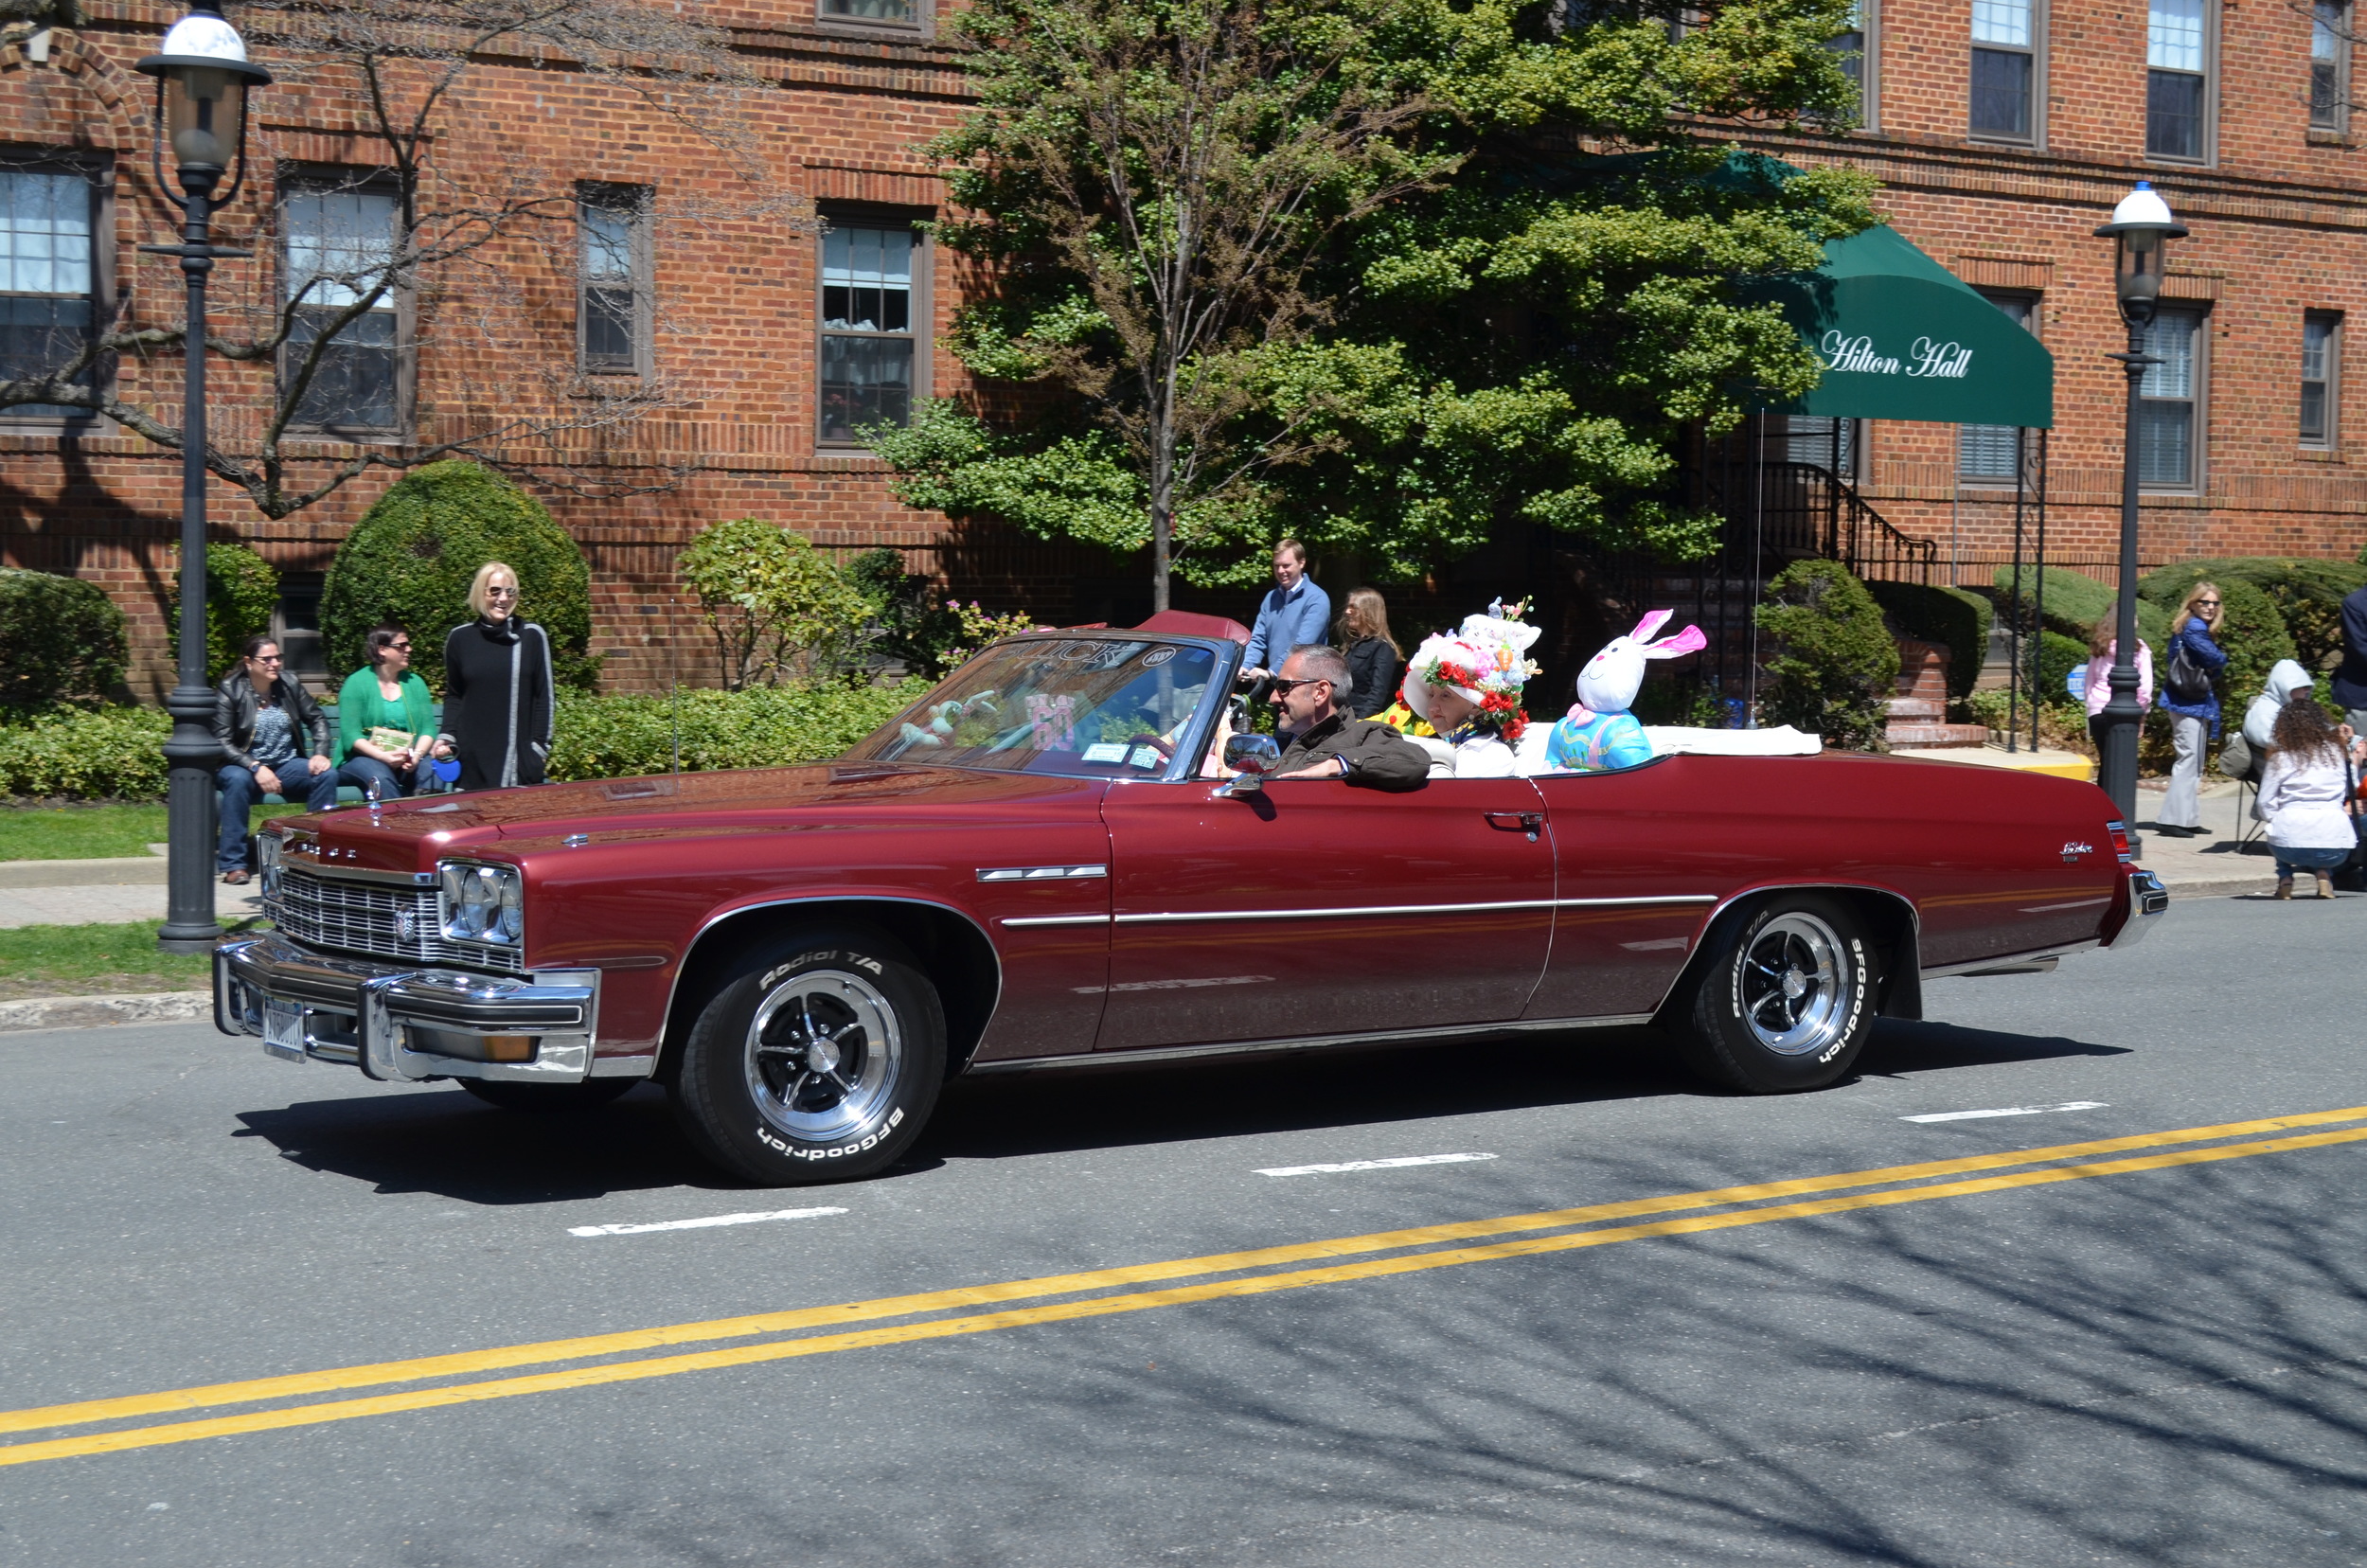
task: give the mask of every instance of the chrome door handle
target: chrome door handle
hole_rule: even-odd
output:
[[[1538,842],[1544,816],[1538,812],[1490,811],[1484,814],[1491,827],[1509,831],[1523,831],[1530,842]]]

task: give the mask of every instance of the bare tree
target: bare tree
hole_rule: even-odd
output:
[[[268,52],[280,93],[303,91],[349,108],[372,146],[372,164],[303,184],[311,224],[303,236],[279,232],[290,203],[265,207],[251,235],[218,233],[219,243],[251,245],[258,259],[216,274],[226,330],[207,331],[208,351],[258,369],[266,389],[246,407],[232,401],[210,426],[205,465],[273,520],[292,515],[364,474],[465,455],[584,493],[624,493],[678,484],[685,471],[646,471],[627,479],[591,456],[602,433],[692,400],[680,373],[586,377],[552,343],[575,325],[520,286],[521,274],[574,278],[582,237],[574,183],[534,157],[530,137],[475,134],[463,122],[489,112],[479,83],[490,70],[547,72],[554,95],[608,95],[632,108],[639,123],[708,149],[709,189],[666,193],[663,207],[638,215],[658,233],[756,223],[804,229],[810,214],[770,171],[750,112],[762,82],[723,34],[653,0],[251,0],[238,17],[250,42]],[[125,288],[112,320],[0,383],[0,409],[31,405],[88,411],[176,452],[183,434],[162,415],[173,400],[122,397],[114,372],[129,361],[150,365],[185,348],[180,322],[154,319],[174,294],[157,267],[153,288]],[[400,408],[363,444],[330,414],[365,380],[414,367],[422,343],[439,350],[415,430]],[[660,340],[697,330],[661,298],[635,326]],[[270,135],[256,134],[247,151],[251,169],[278,168]],[[392,409],[400,379],[367,390]],[[399,304],[412,330],[399,342],[391,332]],[[391,208],[383,228],[351,215]]]

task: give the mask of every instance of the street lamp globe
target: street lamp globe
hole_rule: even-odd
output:
[[[2145,327],[2153,320],[2165,274],[2167,241],[2186,236],[2187,229],[2176,222],[2166,203],[2148,181],[2140,181],[2133,191],[2117,204],[2110,222],[2093,231],[2098,236],[2116,240],[2115,278],[2117,303],[2124,320],[2133,327]]]
[[[243,39],[214,5],[202,1],[168,31],[159,53],[139,61],[134,68],[158,80],[158,121],[173,154],[181,185],[193,197],[209,195],[239,155],[243,142],[246,90],[270,83],[271,76],[249,61]]]

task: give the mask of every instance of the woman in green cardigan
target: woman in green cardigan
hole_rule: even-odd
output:
[[[392,798],[413,793],[418,762],[427,755],[436,732],[430,694],[421,679],[409,671],[413,638],[400,627],[383,624],[368,633],[365,642],[370,665],[352,673],[341,686],[338,706],[340,739],[339,783],[354,785],[366,797]]]

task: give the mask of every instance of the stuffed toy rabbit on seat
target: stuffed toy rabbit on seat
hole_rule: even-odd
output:
[[[1595,654],[1576,678],[1577,704],[1554,726],[1545,751],[1546,771],[1581,772],[1630,768],[1650,760],[1655,751],[1641,723],[1628,711],[1642,685],[1647,661],[1675,658],[1706,648],[1707,638],[1696,625],[1671,637],[1647,641],[1676,612],[1657,609],[1646,615],[1630,634],[1614,639]]]

